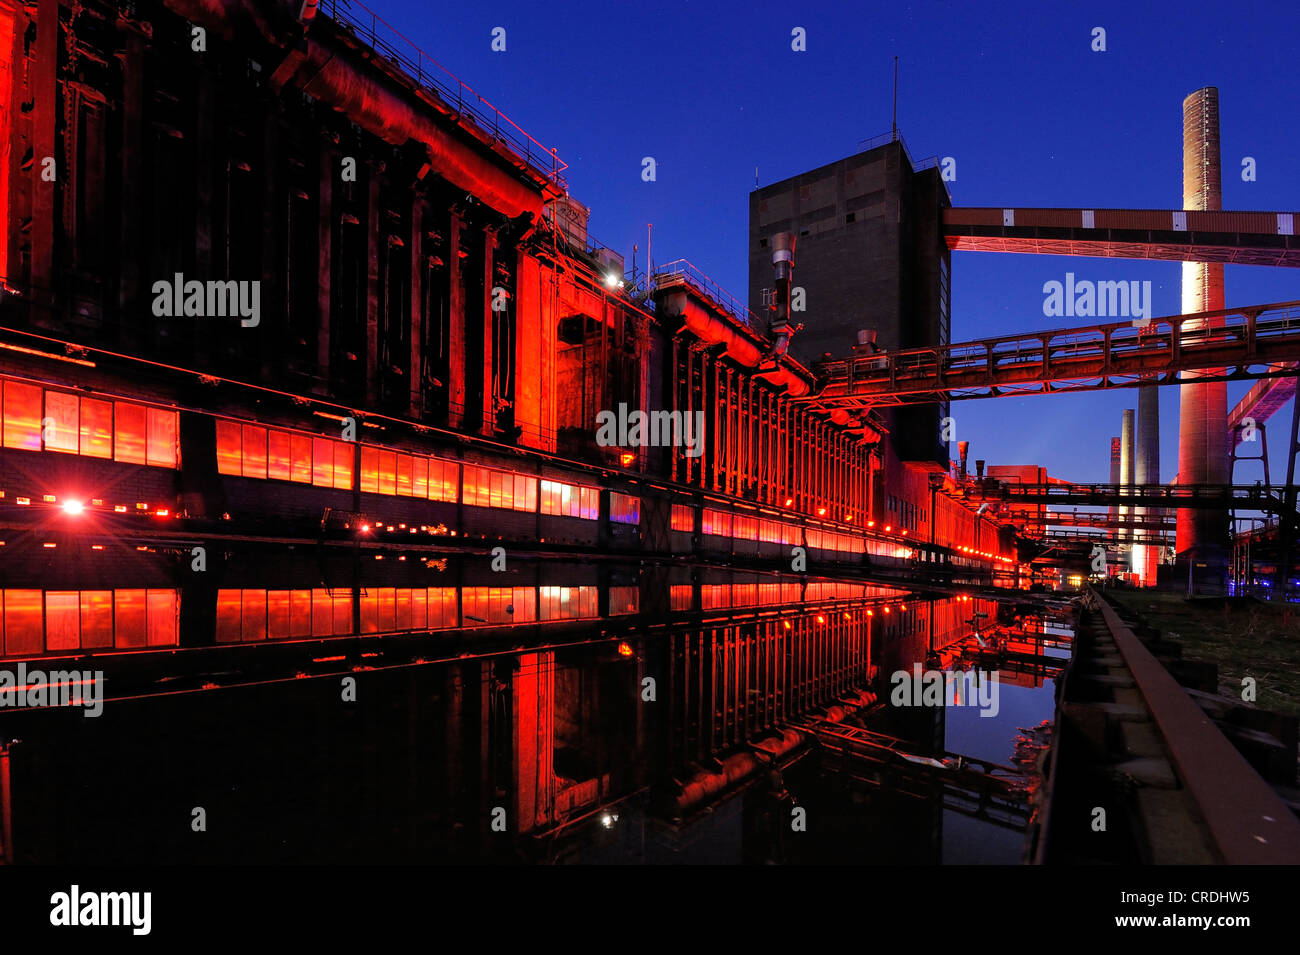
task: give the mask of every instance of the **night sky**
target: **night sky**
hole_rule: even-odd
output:
[[[954,157],[957,179],[949,184],[955,205],[1008,207],[1181,208],[1181,101],[1199,86],[1220,87],[1225,210],[1300,211],[1300,137],[1294,122],[1300,111],[1300,7],[1293,3],[1049,3],[947,4],[773,3],[542,3],[508,0],[432,8],[417,0],[369,0],[378,13],[567,162],[570,192],[591,209],[592,238],[644,264],[646,223],[652,221],[654,261],[688,258],[741,299],[747,287],[747,197],[757,181],[764,185],[848,156],[860,141],[890,131],[892,57],[899,56],[898,124],[916,162],[933,155]],[[954,403],[958,437],[972,441],[971,455],[995,464],[1044,464],[1054,476],[1079,481],[1109,480],[1109,437],[1119,434],[1122,408],[1136,407],[1137,391]],[[1152,281],[1155,316],[1180,313],[1180,264],[963,252],[953,254],[952,340],[1072,325],[1043,315],[1043,283],[1074,272],[1077,279]],[[1228,266],[1225,285],[1229,306],[1300,299],[1300,277],[1293,270]],[[1161,477],[1167,482],[1177,472],[1178,389],[1162,388]],[[1271,420],[1274,481],[1282,480],[1290,404]],[[1257,161],[1257,182],[1242,182],[1241,161],[1248,155]],[[806,29],[807,52],[791,51],[791,30]],[[657,181],[642,182],[642,158],[656,159]],[[506,28],[506,52],[491,51],[494,27]],[[1106,53],[1091,50],[1093,27],[1106,30]],[[1238,481],[1259,479],[1258,465],[1241,465]],[[1230,408],[1249,384],[1229,386]]]

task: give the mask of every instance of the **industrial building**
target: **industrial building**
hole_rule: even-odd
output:
[[[356,5],[179,0],[134,4],[0,3],[0,40],[15,52],[0,82],[0,213],[7,224],[0,262],[1,659],[101,666],[141,721],[203,712],[203,700],[251,685],[283,686],[276,709],[299,697],[301,679],[414,666],[455,646],[482,655],[525,640],[548,648],[603,621],[629,627],[628,650],[573,662],[546,648],[503,668],[489,655],[453,665],[437,718],[472,746],[476,797],[505,790],[521,829],[546,828],[644,782],[580,757],[583,712],[655,751],[658,785],[807,709],[872,684],[881,646],[895,633],[930,642],[957,639],[954,614],[895,586],[920,573],[949,587],[1013,583],[1017,557],[1010,532],[948,493],[936,448],[924,473],[902,461],[882,415],[846,415],[804,401],[816,380],[755,315],[682,259],[632,282],[617,254],[592,244],[560,158]],[[41,746],[83,744],[25,724],[8,805],[36,831],[68,810]],[[633,712],[647,660],[682,673],[671,712],[694,714],[680,737]],[[603,440],[600,418],[632,409],[657,422],[704,423],[690,445],[674,430]],[[647,620],[684,620],[681,640],[645,641]],[[804,640],[810,668],[768,670]],[[697,629],[701,613],[745,619],[730,629]],[[755,685],[781,693],[781,706],[749,707]],[[780,626],[758,618],[775,605],[800,610]],[[60,858],[19,838],[17,858]],[[720,693],[733,702],[715,712],[697,708]],[[186,702],[162,702],[163,689],[180,687]]]
[[[1103,540],[1115,572],[1155,584],[1176,508],[1179,554],[1203,588],[1223,587],[1228,503],[1294,514],[1291,489],[1238,494],[1218,465],[1235,443],[1217,369],[1267,366],[1259,393],[1233,415],[1274,405],[1300,354],[1285,307],[1224,308],[1220,262],[1269,257],[1268,265],[1300,262],[1284,213],[1243,214],[1230,234],[1217,201],[1217,108],[1207,90],[1189,97],[1185,211],[954,209],[936,164],[914,162],[898,135],[750,195],[748,305],[682,257],[639,277],[587,233],[589,210],[570,190],[563,159],[357,2],[266,0],[0,1],[0,220],[0,667],[99,673],[109,716],[88,726],[51,707],[0,710],[0,861],[139,860],[331,861],[335,845],[363,860],[556,858],[568,832],[636,795],[664,826],[686,826],[743,791],[745,831],[775,845],[782,770],[819,740],[880,751],[911,740],[915,766],[947,759],[944,710],[888,711],[890,737],[830,725],[878,708],[891,670],[983,659],[993,629],[1015,685],[1043,691],[1062,665],[1048,628],[1009,594],[1086,575],[1091,547]],[[1104,326],[954,345],[949,336],[951,252],[970,250],[1187,258],[1186,312],[1142,329]],[[1145,383],[1112,448],[1110,485],[1079,485],[1036,465],[950,459],[943,421],[955,400],[1135,385]],[[1184,390],[1178,482],[1160,482],[1156,384]],[[197,804],[244,824],[240,840],[203,843],[159,821]],[[1001,808],[1024,828],[1024,786],[963,777],[976,816]],[[915,812],[916,828],[937,843],[944,801]],[[1293,527],[1279,520],[1282,578]],[[516,842],[495,839],[497,809]]]
[[[862,333],[875,349],[889,351],[949,344],[951,260],[942,231],[942,212],[952,204],[935,159],[914,164],[903,139],[891,135],[870,141],[855,155],[753,191],[750,195],[749,238],[749,305],[757,316],[768,313],[772,298],[772,238],[785,232],[794,236],[797,279],[805,308],[792,319],[805,326],[791,338],[790,351],[808,364],[847,353]],[[901,461],[932,462],[945,472],[949,467],[947,443],[941,439],[940,418],[947,412],[944,404],[887,413]]]

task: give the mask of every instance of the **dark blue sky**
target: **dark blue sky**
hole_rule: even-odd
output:
[[[630,260],[634,242],[644,263],[646,222],[654,222],[654,261],[686,257],[742,299],[747,285],[747,215],[755,168],[763,185],[850,155],[860,141],[890,130],[892,57],[900,57],[899,126],[915,158],[953,156],[958,178],[949,185],[955,205],[1169,208],[1181,207],[1181,101],[1199,86],[1220,87],[1225,209],[1300,211],[1300,70],[1300,6],[1292,2],[958,3],[542,3],[508,0],[434,8],[416,0],[369,0],[379,14],[569,163],[570,192],[592,209],[591,235]],[[1109,480],[1109,437],[1119,433],[1121,409],[1136,406],[1136,390],[1112,393],[955,403],[958,437],[972,440],[972,455],[997,463],[1044,463],[1055,476],[1082,481]],[[1180,313],[1180,264],[969,253],[953,254],[952,340],[1071,325],[1043,316],[1043,283],[1073,271],[1078,279],[1152,281],[1155,316]],[[1300,277],[1294,270],[1227,268],[1227,303],[1237,305],[1300,299]],[[1177,388],[1161,390],[1163,479],[1177,472]],[[1272,419],[1275,480],[1282,479],[1290,405]],[[791,51],[791,29],[806,28],[807,52]],[[1241,159],[1257,160],[1257,182],[1241,181]],[[657,182],[641,181],[641,159],[657,161]],[[506,52],[491,51],[492,29],[506,28]],[[1105,28],[1107,52],[1091,51],[1091,31]],[[1238,479],[1257,480],[1258,466],[1245,465]],[[1245,384],[1229,386],[1230,403],[1246,391]]]

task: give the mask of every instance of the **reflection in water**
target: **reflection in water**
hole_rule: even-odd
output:
[[[372,586],[363,567],[290,577],[269,564],[233,571],[212,584],[149,588],[138,579],[4,590],[4,647],[56,660],[72,652],[105,672],[107,706],[97,720],[59,709],[0,711],[2,735],[23,740],[10,755],[15,860],[30,862],[859,862],[1018,862],[1027,812],[966,792],[1012,758],[1016,731],[1051,718],[1055,664],[1068,652],[1035,618],[1017,619],[1008,607],[969,597],[923,600],[893,587],[681,565],[648,569],[542,564],[515,569],[498,584],[484,568],[415,568],[401,586]],[[975,707],[892,707],[889,674],[915,665],[948,670],[976,667],[998,673],[1001,711],[989,720]],[[959,756],[961,771],[945,782],[941,767]],[[207,831],[193,831],[196,809],[202,809]]]

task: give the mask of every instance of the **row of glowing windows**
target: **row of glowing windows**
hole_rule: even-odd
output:
[[[58,392],[11,380],[0,380],[0,444],[7,448],[57,451],[130,463],[179,468],[178,411]],[[455,502],[460,491],[466,505],[536,512],[539,504],[538,478],[467,464],[462,489],[459,462],[362,446],[360,491]],[[354,486],[353,445],[341,440],[226,420],[216,421],[217,462],[219,474],[258,479],[272,479],[349,490]],[[542,514],[596,520],[599,516],[599,489],[542,479],[540,501]],[[613,494],[611,522],[639,524],[639,497]]]
[[[759,606],[836,599],[862,599],[869,596],[887,595],[896,591],[854,583],[817,581],[809,583],[804,590],[798,582],[782,583],[729,583],[700,585],[701,609],[706,610],[725,608]],[[693,584],[675,584],[670,587],[670,604],[673,610],[690,610]]]
[[[486,587],[448,588],[367,588],[359,594],[361,634],[415,630],[454,629],[497,624],[593,618],[597,616],[597,592],[594,586],[566,587],[546,586],[506,588]],[[307,590],[222,589],[218,591],[216,640],[220,643],[352,635],[352,591],[317,589]]]
[[[449,502],[456,502],[459,483],[459,466],[457,462],[364,446],[361,450],[361,491]]]
[[[38,451],[44,450],[145,465],[173,468],[179,467],[178,411],[130,402],[93,398],[51,390],[12,380],[2,380],[0,384],[0,405],[3,409],[0,442],[5,448]]]
[[[0,656],[13,656],[101,649],[135,649],[178,646],[179,593],[175,590],[139,589],[76,591],[44,591],[36,589],[0,589]],[[362,633],[470,627],[504,623],[596,618],[598,607],[595,586],[518,588],[466,587],[458,592],[456,588],[373,588],[362,591],[359,600]],[[352,591],[320,589],[302,590],[219,589],[217,593],[216,642],[228,642],[352,635]],[[638,587],[610,588],[610,615],[638,612]]]
[[[0,653],[5,656],[101,649],[132,649],[178,645],[179,594],[177,590],[135,589],[73,591],[44,591],[37,589],[0,589]]]
[[[217,470],[221,474],[251,478],[284,480],[324,487],[351,489],[353,477],[352,446],[343,441],[219,419],[216,423]]]
[[[550,480],[542,480],[541,485],[542,489],[541,514],[575,517],[594,520],[599,517],[599,493],[597,488],[571,485]]]
[[[595,520],[599,518],[599,488],[546,480],[535,477],[471,464],[462,464],[437,458],[362,446],[360,491],[449,502],[461,499],[466,505],[537,512],[544,514]],[[318,486],[351,489],[353,485],[353,447],[349,442],[219,419],[217,426],[218,473],[249,478],[286,480]],[[618,495],[620,500],[610,519],[622,523],[639,523],[639,498]]]
[[[464,468],[463,501],[466,505],[509,509],[546,515],[563,516],[594,520],[599,518],[599,488],[541,479],[539,496],[539,478],[474,465],[466,464]]]
[[[782,522],[758,518],[705,507],[701,520],[701,529],[704,534],[775,543],[796,544],[800,542],[800,527]]]
[[[801,528],[797,525],[745,516],[706,507],[701,518],[701,533],[739,539],[788,544],[801,544]],[[808,547],[850,553],[866,553],[876,556],[911,558],[913,550],[885,540],[865,539],[857,535],[809,527],[803,530]],[[671,529],[690,532],[693,528],[693,512],[689,506],[673,505],[671,516]]]

